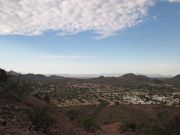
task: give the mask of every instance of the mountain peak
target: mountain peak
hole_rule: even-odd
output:
[[[173,78],[180,79],[180,73],[179,75],[177,75]]]
[[[8,75],[14,76],[18,76],[20,74],[12,70],[8,72]]]
[[[122,78],[132,78],[136,77],[136,75],[132,73],[127,73],[129,74],[125,74],[120,77]]]
[[[149,80],[149,78],[145,76],[141,75],[136,75],[132,73],[127,73],[129,74],[126,74],[120,77],[121,79],[128,80],[134,80],[145,81]]]

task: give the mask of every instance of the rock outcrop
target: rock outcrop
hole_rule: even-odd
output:
[[[0,82],[5,82],[7,79],[7,75],[6,71],[0,68]]]

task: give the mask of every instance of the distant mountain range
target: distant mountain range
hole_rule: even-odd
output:
[[[125,85],[139,84],[154,83],[167,83],[175,85],[180,85],[180,75],[174,76],[176,77],[158,75],[157,77],[153,76],[153,75],[149,77],[150,76],[141,75],[130,73],[122,75],[116,76],[116,77],[105,74],[107,75],[105,76],[93,74],[89,74],[83,75],[79,74],[69,75],[60,75],[62,76],[56,75],[50,75],[32,74],[21,74],[14,71],[10,71],[9,70],[8,75],[13,76],[19,76],[24,79],[33,80],[68,80],[82,82],[87,82],[98,83],[114,85],[120,86]]]
[[[74,78],[81,78],[85,79],[88,78],[86,79],[91,78],[96,78],[101,76],[108,77],[119,77],[124,75],[125,74],[115,73],[107,73],[103,74],[105,73],[102,73],[98,74],[44,74],[44,76],[48,76],[55,77],[55,78],[61,76],[59,77]],[[168,75],[154,74],[143,74],[137,73],[134,75],[141,75],[146,76],[152,78],[162,78],[160,79],[166,78],[170,78],[174,77],[172,75]],[[17,72],[10,70],[12,71],[8,71],[8,74],[11,75],[18,75],[22,73],[17,73]],[[30,73],[30,74],[37,75],[37,74]],[[26,75],[28,74],[24,74],[22,75]]]
[[[85,78],[83,79],[90,78],[96,78],[100,76],[109,77],[119,77],[123,75],[124,74],[119,74],[113,73],[105,74],[101,73],[103,74],[57,74],[57,76],[61,76],[69,78]],[[168,75],[154,74],[150,75],[142,74],[137,73],[136,75],[142,75],[147,76],[153,78],[169,78],[174,77],[172,75]]]

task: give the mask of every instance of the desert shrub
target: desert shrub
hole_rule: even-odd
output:
[[[132,132],[135,132],[137,127],[136,123],[132,122],[125,122],[123,126],[122,127],[122,131],[125,132],[130,132],[128,131]]]
[[[129,123],[126,125],[128,129],[132,130],[134,133],[136,130],[136,124],[134,123]]]
[[[180,133],[180,114],[177,116],[176,116],[171,120],[164,124],[164,128],[163,135],[179,135]]]
[[[87,118],[84,119],[82,123],[83,127],[88,131],[90,132],[94,132],[100,129],[100,128],[96,121],[97,119],[98,114],[109,104],[105,101],[100,101],[100,103],[95,109],[93,113],[94,114],[92,114]]]
[[[101,110],[107,106],[108,106],[109,103],[108,102],[103,100],[99,100],[99,104],[98,107],[97,107],[95,112],[97,113],[101,111]]]
[[[119,105],[120,104],[117,100],[115,103],[115,105]]]
[[[15,98],[20,101],[24,98],[28,96],[31,90],[31,83],[26,81],[20,80],[22,79],[13,78],[9,78],[7,82],[7,88],[6,86],[7,91],[8,91],[15,94],[14,97]]]
[[[94,132],[99,129],[100,129],[98,125],[96,123],[94,118],[88,118],[84,120],[82,124],[83,126],[86,130],[86,131],[90,132]]]
[[[48,107],[34,107],[33,109],[28,112],[30,120],[31,120],[32,124],[33,130],[38,131],[40,130],[44,132],[45,133],[49,132],[48,131],[49,126],[54,122],[54,120],[53,118],[50,114]]]
[[[139,123],[141,124],[137,126],[137,131],[140,133],[144,133],[146,135],[163,135],[162,132],[163,131],[161,123],[158,123],[158,121],[154,120],[155,121],[151,120],[147,121],[149,120],[142,122],[144,123]]]
[[[69,110],[67,114],[70,119],[70,120],[74,120],[75,119],[79,116],[79,112],[74,110]]]
[[[149,118],[142,121],[135,121],[129,120],[125,121],[122,127],[122,131],[125,132],[133,132],[142,133],[146,135],[179,135],[180,131],[180,115],[176,116],[171,116],[173,115],[168,112],[163,112],[157,113],[157,118],[155,118],[155,117],[151,119]]]
[[[51,99],[49,95],[47,93],[44,98],[44,100],[48,103],[52,102],[51,101]]]

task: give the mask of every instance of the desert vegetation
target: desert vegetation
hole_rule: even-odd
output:
[[[126,75],[125,80],[121,78],[118,84],[112,81],[107,82],[106,78],[103,77],[95,79],[81,79],[61,78],[57,77],[54,79],[40,75],[24,75],[12,76],[3,71],[4,75],[0,76],[7,79],[1,79],[0,86],[0,100],[2,104],[0,106],[0,131],[6,135],[23,135],[24,132],[34,135],[60,135],[58,134],[67,135],[126,135],[130,134],[135,135],[179,135],[180,115],[180,110],[179,106],[180,102],[179,93],[179,85],[174,83],[160,80],[155,82],[149,78],[143,81],[141,75],[140,84],[138,79],[132,80],[131,75],[130,78]],[[133,82],[130,86],[123,85],[127,80],[127,84]],[[20,131],[16,129],[20,127]],[[124,83],[120,86],[119,83]]]

